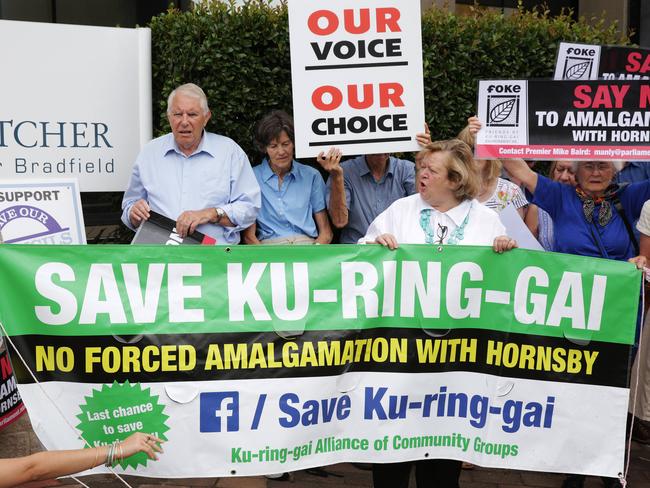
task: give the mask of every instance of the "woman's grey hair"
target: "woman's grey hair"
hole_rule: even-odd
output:
[[[618,172],[622,170],[624,165],[624,161],[620,160],[609,160],[611,161],[606,161],[604,162],[609,162],[612,166],[615,172]],[[591,161],[572,161],[572,165],[574,173],[576,173],[580,164],[585,163]]]
[[[167,105],[167,113],[170,114],[171,112],[171,107],[173,99],[176,94],[182,94],[189,97],[194,98],[199,100],[200,104],[203,114],[207,114],[209,110],[207,98],[203,90],[197,85],[193,83],[187,83],[178,87],[171,92],[168,98]]]

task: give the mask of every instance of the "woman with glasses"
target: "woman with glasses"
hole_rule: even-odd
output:
[[[642,268],[646,259],[638,256],[639,252],[632,226],[639,217],[645,201],[650,199],[650,180],[623,186],[613,182],[616,172],[621,168],[621,163],[612,161],[596,161],[572,162],[576,183],[575,187],[557,182],[536,173],[521,160],[504,161],[504,165],[509,173],[522,181],[528,192],[532,194],[531,202],[547,212],[553,220],[554,242],[554,251],[558,252],[625,261],[629,261]],[[569,475],[562,484],[562,488],[583,488],[585,481],[585,475]],[[616,478],[603,478],[604,486],[609,487],[622,486]]]
[[[469,146],[458,139],[430,143],[416,156],[416,194],[397,200],[371,223],[366,234],[358,243],[379,243],[393,250],[400,244],[492,245],[495,251],[502,252],[516,247],[516,242],[504,235],[505,229],[496,212],[479,203],[475,198],[481,186],[481,180]],[[416,467],[416,483],[418,488],[458,488],[462,462],[443,458],[411,462],[379,464],[373,464],[373,488],[408,488],[411,467]]]

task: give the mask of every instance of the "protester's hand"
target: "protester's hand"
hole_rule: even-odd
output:
[[[394,235],[389,233],[385,233],[377,237],[375,242],[389,248],[389,249],[394,250],[398,248],[398,244],[397,240]]]
[[[513,239],[512,239],[507,236],[499,236],[495,238],[493,245],[493,250],[498,253],[503,253],[504,251],[508,251],[514,248],[518,247],[517,242]]]
[[[324,170],[331,174],[342,173],[342,168],[340,165],[340,161],[342,156],[342,152],[340,149],[332,147],[328,151],[327,153],[321,151],[317,157],[318,162]]]
[[[129,215],[129,219],[134,227],[138,227],[142,222],[148,220],[150,216],[150,208],[146,200],[140,199],[134,203],[130,210]]]
[[[636,265],[637,269],[642,270],[647,266],[647,259],[644,255],[640,255],[627,260],[631,263]]]
[[[468,127],[471,134],[475,137],[478,132],[482,127],[482,123],[481,122],[478,118],[477,116],[472,116],[468,118]]]
[[[431,143],[431,138],[430,131],[427,124],[425,122],[424,129],[425,127],[425,132],[416,134],[416,139],[419,145],[425,147],[429,144]]]
[[[176,231],[180,237],[185,237],[195,231],[198,225],[210,223],[214,213],[214,209],[205,209],[203,210],[192,210],[183,212],[178,218],[176,224]]]
[[[126,458],[140,452],[144,452],[151,460],[158,460],[156,453],[162,453],[163,451],[159,444],[165,441],[153,435],[140,432],[136,432],[121,442],[120,448],[118,448],[117,454],[122,455]]]

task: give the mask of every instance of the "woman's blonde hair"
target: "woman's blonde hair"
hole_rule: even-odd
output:
[[[502,165],[501,160],[495,159],[493,160],[486,160],[486,164],[482,171],[479,174],[484,181],[490,182],[496,180],[501,174]],[[475,144],[475,137],[470,131],[468,125],[458,134],[458,139],[467,144],[473,152]]]
[[[448,173],[448,180],[458,185],[454,192],[455,197],[461,200],[471,199],[478,195],[481,185],[481,179],[473,157],[472,151],[468,144],[458,139],[450,139],[452,140],[436,141],[427,145],[416,155],[416,167],[419,172],[424,164],[426,164],[424,160],[432,154],[439,152],[445,153],[444,164]]]

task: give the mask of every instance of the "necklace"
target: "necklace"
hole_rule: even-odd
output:
[[[425,234],[425,242],[428,244],[432,244],[436,243],[434,240],[434,230],[431,225],[431,215],[433,211],[432,209],[422,209],[420,213],[420,224]],[[472,202],[468,211],[461,225],[455,228],[450,234],[446,244],[451,245],[455,245],[464,239],[464,231],[469,219],[469,214],[471,211],[473,204]],[[443,241],[446,234],[446,230],[439,237],[439,242],[436,244],[443,244]]]

